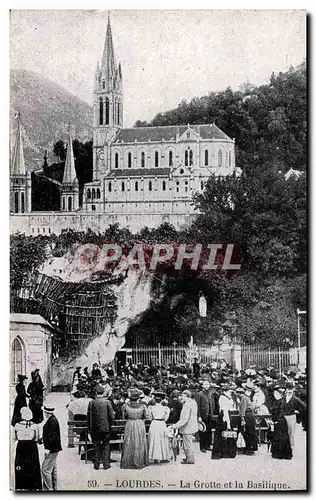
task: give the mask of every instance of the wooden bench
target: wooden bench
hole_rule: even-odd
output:
[[[84,450],[85,458],[85,463],[87,463],[87,459],[88,451],[92,449],[92,443],[89,439],[88,435],[87,420],[76,420],[74,421],[68,421],[68,447],[73,447],[78,446],[78,453],[81,454],[81,448],[85,449]],[[110,445],[119,445],[119,450],[121,451],[122,446],[124,439],[124,435],[125,427],[127,420],[115,420],[111,427],[111,432]],[[146,435],[148,433],[151,421],[149,420],[145,420]]]
[[[85,463],[87,463],[87,459],[88,451],[92,449],[92,444],[88,437],[87,420],[75,420],[73,421],[68,421],[68,447],[73,447],[78,446],[78,452],[80,455],[82,447],[84,449]],[[115,420],[111,428],[111,432],[110,445],[119,445],[119,451],[121,451],[124,439],[124,435],[126,420]],[[271,415],[255,415],[255,420],[256,422],[255,427],[258,433],[259,446],[263,442],[265,442],[266,437],[266,433],[269,429],[269,425],[262,425],[262,421],[271,420]],[[145,420],[146,434],[148,435],[151,420]],[[214,439],[215,427],[212,427],[212,443]],[[216,423],[219,415],[215,415],[213,419]]]

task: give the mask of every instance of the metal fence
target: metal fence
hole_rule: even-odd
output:
[[[269,366],[273,367],[279,371],[279,372],[283,372],[284,370],[288,369],[291,364],[291,358],[290,351],[279,348],[277,349],[269,349],[258,346],[246,345],[241,346],[241,365],[242,369],[246,369],[252,366],[256,366],[260,367],[265,368]]]
[[[129,350],[129,357],[132,363],[142,363],[148,366],[151,362],[156,364],[166,366],[170,364],[184,364],[188,363],[191,364],[196,356],[200,363],[209,363],[215,360],[224,360],[229,363],[233,362],[233,351],[231,347],[224,349],[218,348],[218,349],[194,346],[195,347],[190,349],[187,345],[181,345],[161,346],[136,346]]]

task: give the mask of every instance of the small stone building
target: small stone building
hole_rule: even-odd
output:
[[[28,378],[26,385],[31,381],[31,373],[34,369],[39,368],[41,377],[48,393],[51,388],[52,343],[53,329],[49,324],[42,316],[35,314],[10,313],[10,363],[11,367],[10,380],[11,396],[15,398],[15,392],[14,388],[17,382],[17,374],[25,374]]]

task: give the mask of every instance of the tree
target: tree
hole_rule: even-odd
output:
[[[66,148],[64,142],[65,141],[60,140],[56,142],[53,147],[53,152],[54,154],[58,159],[59,164],[60,162],[65,161],[66,157]]]

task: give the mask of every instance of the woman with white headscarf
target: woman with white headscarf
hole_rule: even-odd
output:
[[[16,424],[14,428],[14,437],[17,442],[15,461],[15,490],[24,490],[29,491],[42,490],[42,482],[37,443],[39,440],[39,429],[38,425],[32,422],[32,411],[27,407],[23,407],[21,410],[21,421]]]

